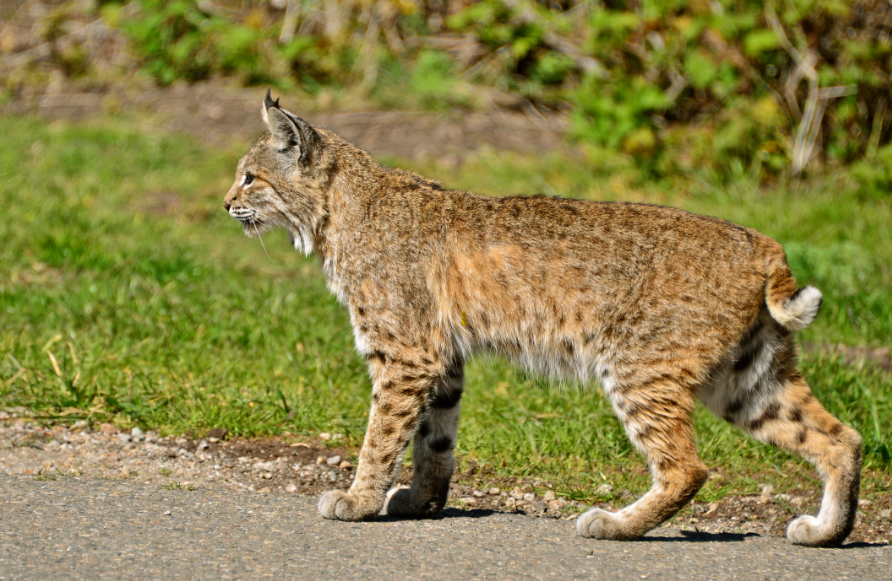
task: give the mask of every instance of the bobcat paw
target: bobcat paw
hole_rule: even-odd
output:
[[[787,537],[791,543],[806,546],[819,546],[838,545],[843,541],[846,535],[838,533],[826,524],[823,524],[819,519],[809,515],[802,515],[791,521],[787,529]]]
[[[624,524],[624,519],[616,513],[611,513],[601,509],[594,508],[589,511],[579,516],[576,521],[577,532],[584,537],[602,540],[626,540],[640,537],[640,535],[631,533]]]
[[[333,490],[323,494],[318,503],[319,514],[326,519],[348,521],[356,521],[370,519],[377,515],[381,508],[368,501],[364,502],[360,497],[338,490]]]
[[[413,498],[412,492],[410,488],[399,487],[391,489],[388,493],[385,507],[382,513],[392,516],[423,518],[428,517],[433,517],[439,514],[445,504],[445,496],[442,498],[436,496],[430,499],[427,503],[419,502],[417,498]]]
[[[414,515],[414,511],[412,510],[410,489],[403,487],[397,487],[390,490],[387,495],[384,508],[382,512],[387,515],[394,516],[410,516]]]

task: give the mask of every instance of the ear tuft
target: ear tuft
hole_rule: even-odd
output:
[[[273,101],[271,97],[271,90],[269,87],[261,110],[262,118],[265,124],[269,125],[269,117],[268,110],[271,108],[280,108],[279,103],[279,98]]]
[[[273,101],[271,97],[271,88],[268,88],[264,103],[265,109],[267,110],[272,107],[280,108],[279,103],[279,98]]]

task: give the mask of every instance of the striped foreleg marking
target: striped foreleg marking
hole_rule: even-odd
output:
[[[373,391],[373,401],[366,435],[361,451],[355,479],[348,492],[336,491],[327,492],[319,501],[319,510],[323,517],[340,520],[359,520],[371,518],[377,515],[384,505],[386,494],[396,477],[402,456],[422,417],[428,396],[437,380],[437,375],[423,372],[415,364],[405,365],[397,361],[391,361],[386,365],[377,368],[377,375]]]
[[[450,482],[454,469],[454,458],[453,454],[460,408],[459,403],[463,389],[463,374],[460,366],[453,366],[446,375],[437,382],[429,398],[419,429],[415,435],[413,451],[413,479],[410,489],[394,489],[389,493],[386,508],[387,514],[420,517],[435,515],[441,511],[447,500]]]

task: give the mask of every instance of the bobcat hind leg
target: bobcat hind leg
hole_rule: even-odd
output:
[[[835,418],[815,399],[809,386],[797,370],[796,346],[791,334],[763,315],[735,350],[735,355],[715,381],[701,393],[701,398],[712,411],[745,431],[755,438],[801,456],[814,464],[824,483],[823,499],[817,516],[804,515],[793,520],[787,528],[788,539],[795,544],[818,546],[839,544],[848,536],[854,526],[860,486],[861,452],[861,439],[858,433]]]
[[[737,424],[757,439],[797,454],[814,464],[824,484],[824,492],[818,516],[803,515],[796,518],[788,525],[787,536],[792,543],[810,546],[824,546],[840,544],[851,532],[855,523],[860,485],[861,453],[861,439],[858,433],[835,418],[814,398],[806,381],[797,374],[785,379],[782,389],[749,414],[738,419]]]
[[[623,422],[630,438],[647,458],[653,477],[653,487],[639,500],[616,513],[594,508],[577,518],[577,530],[580,535],[599,539],[626,540],[638,538],[673,515],[693,497],[707,478],[707,468],[697,454],[691,422],[693,399],[691,392],[675,382],[662,378],[625,395],[611,394],[617,414]]]

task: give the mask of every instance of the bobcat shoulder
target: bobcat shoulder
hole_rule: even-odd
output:
[[[224,206],[251,237],[280,226],[289,232],[296,249],[319,256],[330,289],[349,312],[357,349],[367,359],[373,382],[372,406],[355,480],[349,491],[329,491],[318,501],[322,517],[344,520],[370,519],[381,513],[419,517],[436,515],[447,502],[466,359],[477,351],[496,351],[539,373],[601,383],[629,437],[649,463],[655,483],[639,501],[613,513],[594,508],[576,519],[580,535],[602,539],[635,539],[667,519],[694,496],[708,473],[696,450],[691,418],[696,399],[755,438],[799,454],[816,465],[826,489],[818,516],[800,516],[789,524],[788,539],[807,546],[841,543],[853,528],[858,498],[861,451],[859,434],[824,411],[798,370],[793,332],[810,324],[818,313],[822,294],[812,287],[798,288],[779,243],[751,229],[670,208],[639,204],[589,202],[552,198],[490,198],[452,190],[417,175],[383,167],[365,152],[283,109],[267,95],[262,111],[269,130],[240,161]],[[404,450],[414,437],[414,477],[409,489],[392,489]]]

